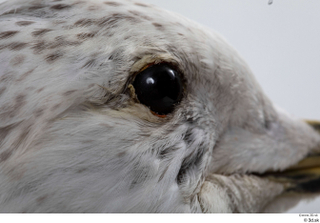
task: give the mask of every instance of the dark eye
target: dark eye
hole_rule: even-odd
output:
[[[138,100],[143,104],[147,106],[154,112],[160,115],[165,115],[173,111],[176,105],[181,101],[183,92],[183,88],[182,81],[180,75],[178,71],[167,64],[157,64],[149,67],[138,74],[137,74],[133,83]]]

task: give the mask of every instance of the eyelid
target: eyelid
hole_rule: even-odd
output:
[[[150,110],[152,114],[158,117],[162,118],[166,118],[168,116],[166,115],[160,115],[156,113],[151,110]]]
[[[134,75],[141,72],[147,68],[155,64],[166,63],[174,65],[174,66],[178,67],[179,61],[178,59],[167,53],[162,53],[164,54],[152,55],[146,55],[144,56],[133,64],[130,70],[130,73]]]

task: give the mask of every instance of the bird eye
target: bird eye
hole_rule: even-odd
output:
[[[183,92],[183,86],[180,74],[176,69],[167,64],[159,64],[155,65],[152,65],[136,75],[133,85],[137,97],[140,102],[148,107],[155,113],[159,115],[165,115],[173,111],[176,105],[181,101]]]

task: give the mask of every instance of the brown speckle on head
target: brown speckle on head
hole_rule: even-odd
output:
[[[15,25],[22,26],[27,26],[32,24],[36,22],[30,21],[19,21],[15,23],[17,24]]]
[[[21,12],[21,8],[18,8],[10,10],[6,12],[5,12],[2,14],[0,15],[5,15],[16,14]]]
[[[151,21],[153,20],[151,17],[147,16],[140,12],[133,10],[129,10],[128,12],[134,15],[146,20]]]
[[[123,152],[120,152],[116,155],[119,157],[124,157],[122,156],[126,155],[126,151],[121,151]]]
[[[94,24],[94,20],[92,19],[81,19],[77,21],[73,24],[76,26],[84,27],[93,25]]]
[[[39,89],[38,88],[37,93],[39,93],[44,90],[45,87],[43,87]]]
[[[40,108],[34,111],[34,115],[37,119],[38,118],[43,115],[44,111],[44,109],[42,108]]]
[[[100,9],[100,7],[98,6],[92,5],[88,7],[88,10],[91,11],[95,11]]]
[[[36,201],[39,205],[40,204],[44,202],[45,200],[45,198],[46,200],[48,196],[46,195],[44,195],[39,197],[36,199]]]
[[[48,32],[53,31],[50,29],[41,29],[34,31],[30,34],[32,34],[32,36],[37,37],[42,36]]]
[[[169,167],[169,164],[162,173],[158,180],[159,183],[163,178]]]
[[[12,75],[9,74],[11,73],[6,73],[2,75],[0,79],[0,82],[10,82],[8,81],[12,80]]]
[[[56,25],[62,24],[67,22],[64,20],[54,20],[52,23]]]
[[[63,96],[68,96],[77,91],[78,90],[70,90],[65,92],[64,91]]]
[[[0,39],[3,39],[10,38],[17,34],[19,31],[4,31],[6,32],[1,32],[0,35]]]
[[[162,25],[158,23],[154,22],[155,23],[151,23],[158,29],[163,29],[163,25]]]
[[[13,66],[21,65],[24,61],[25,59],[25,55],[21,55],[23,54],[19,55],[18,55],[11,59],[10,64]]]
[[[31,47],[34,51],[35,54],[39,54],[43,52],[44,49],[45,51],[46,47],[46,42],[42,40],[43,41],[40,41],[36,43]]]
[[[12,156],[12,151],[5,151],[1,153],[0,156],[0,162],[4,162],[5,161],[9,158],[10,158],[11,154]]]
[[[117,23],[122,20],[124,20],[136,23],[141,22],[139,18],[138,17],[134,17],[126,14],[119,13],[115,13],[111,15],[113,16],[108,17],[104,17],[100,19],[97,21],[97,25],[100,26],[116,27],[116,23]]]
[[[17,95],[17,96],[15,100],[17,104],[22,104],[25,100],[26,96],[24,94],[21,94]]]
[[[13,107],[12,105],[4,106],[1,109],[6,112],[4,112],[1,114],[1,118],[5,118],[4,119],[8,117],[10,118],[14,118],[20,111],[22,107],[26,104],[26,99],[25,101],[26,95],[24,94],[18,94],[15,99]]]
[[[2,87],[1,89],[0,87],[0,96],[3,94],[6,89],[6,87]]]
[[[136,5],[142,7],[148,7],[150,6],[142,3],[133,3]]]
[[[17,80],[18,81],[22,81],[23,80],[32,73],[35,69],[36,68],[32,69],[22,74]]]
[[[77,38],[83,40],[83,39],[92,38],[95,36],[95,33],[79,33],[78,35],[77,33]]]
[[[61,106],[61,104],[57,104],[55,105],[49,110],[53,111],[57,109]]]
[[[78,2],[77,0],[74,4],[73,2],[73,5],[84,4],[88,2],[81,0],[80,0]]]
[[[50,7],[51,9],[60,10],[69,8],[72,6],[65,4],[56,4],[58,5],[54,5]]]
[[[95,59],[91,59],[87,61],[82,67],[83,68],[87,68],[92,67],[95,63]]]
[[[24,42],[12,42],[14,43],[10,43],[8,46],[9,49],[14,51],[18,51],[25,48],[25,46],[26,48],[28,44]]]
[[[57,52],[47,55],[46,58],[45,58],[48,63],[50,63],[54,62],[63,56],[63,54],[61,52],[57,51]]]
[[[83,42],[77,41],[70,41],[66,40],[64,36],[57,36],[56,38],[55,36],[55,41],[54,41],[50,43],[48,43],[46,47],[49,49],[52,49],[64,46],[74,46],[79,45]]]
[[[28,8],[30,10],[34,10],[41,9],[47,6],[40,4],[36,4]]]
[[[77,170],[77,173],[81,173],[87,170],[87,168],[81,168]]]
[[[117,6],[121,6],[123,4],[116,2],[111,1],[107,1],[105,2],[104,3],[104,4],[115,7]]]

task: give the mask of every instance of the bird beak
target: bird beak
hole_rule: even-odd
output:
[[[285,187],[287,192],[308,193],[320,193],[320,153],[312,153],[295,165],[294,165],[283,171],[274,172],[268,171],[260,176],[266,177],[270,180],[282,183]],[[320,134],[320,122],[316,121],[311,121],[307,120],[306,122],[310,125]],[[312,151],[320,151],[320,148],[317,149]]]

